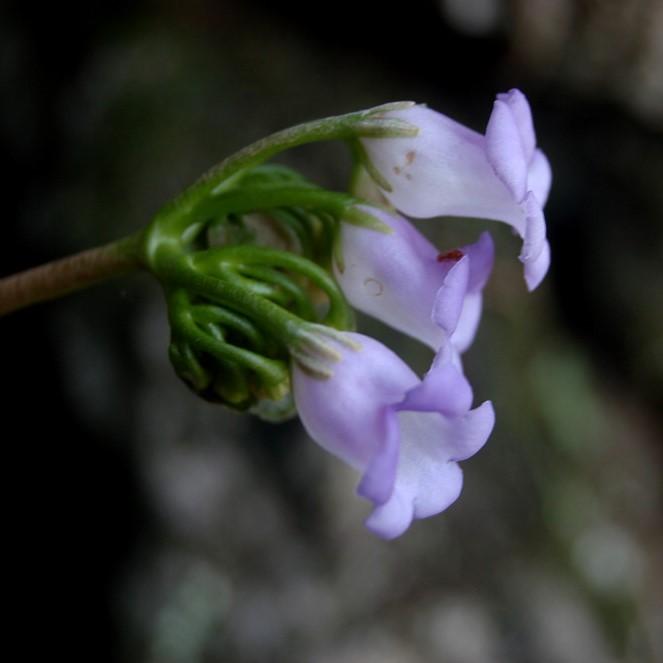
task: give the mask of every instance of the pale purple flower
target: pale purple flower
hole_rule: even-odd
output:
[[[473,341],[480,319],[482,306],[482,290],[491,272],[494,256],[492,238],[484,232],[476,243],[449,251],[439,252],[413,225],[403,218],[372,207],[362,206],[363,211],[370,214],[391,229],[391,233],[379,232],[364,227],[343,223],[340,229],[340,261],[334,265],[335,276],[348,300],[353,307],[376,318],[438,350],[449,340],[454,350],[463,353]]]
[[[370,530],[387,540],[401,535],[415,519],[428,517],[443,511],[458,498],[462,485],[462,473],[457,462],[469,458],[483,446],[492,430],[494,419],[492,404],[488,401],[474,409],[470,409],[473,397],[470,385],[459,369],[449,361],[448,353],[440,353],[423,381],[394,353],[374,339],[347,331],[342,337],[345,342],[333,342],[340,358],[330,366],[332,373],[327,379],[312,376],[293,362],[293,391],[298,411],[306,430],[317,443],[361,473],[358,493],[372,502],[375,509],[365,522]]]
[[[537,147],[531,112],[527,99],[520,91],[514,89],[504,94],[498,94],[484,136],[441,114],[420,105],[385,113],[386,117],[402,119],[419,128],[417,136],[361,139],[368,159],[391,189],[383,193],[395,208],[406,215],[418,218],[441,216],[477,217],[503,221],[511,225],[524,241],[520,257],[524,264],[526,284],[531,291],[541,282],[549,267],[550,253],[543,210],[551,185],[551,170],[547,158]]]

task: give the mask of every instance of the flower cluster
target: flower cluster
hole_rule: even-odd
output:
[[[463,482],[459,464],[477,452],[490,436],[495,418],[490,400],[473,408],[473,391],[463,371],[462,355],[473,342],[482,315],[483,291],[494,265],[494,245],[487,231],[470,244],[439,250],[405,218],[476,217],[508,223],[523,240],[520,256],[528,289],[537,288],[549,268],[550,252],[543,210],[551,185],[551,168],[536,140],[529,103],[520,91],[498,94],[484,135],[423,106],[404,101],[297,125],[263,138],[226,158],[159,210],[146,228],[118,242],[1,280],[0,315],[140,266],[150,271],[163,285],[171,333],[168,356],[178,376],[201,398],[275,422],[297,414],[314,441],[359,472],[358,493],[374,505],[366,526],[388,540],[402,534],[414,520],[440,513],[458,498]],[[309,142],[339,139],[350,145],[355,160],[352,193],[324,190],[290,168],[265,163],[276,154]],[[354,332],[354,307],[428,346],[433,354],[430,368],[421,380],[396,354],[373,338]]]
[[[383,538],[400,536],[414,520],[441,512],[457,499],[463,482],[459,464],[482,448],[493,429],[494,415],[490,401],[472,408],[473,392],[463,372],[461,356],[473,342],[481,317],[484,288],[493,268],[494,248],[490,234],[482,233],[473,244],[439,250],[406,217],[477,217],[509,223],[524,241],[520,256],[528,289],[535,289],[544,277],[551,260],[543,211],[552,179],[549,163],[537,146],[529,104],[517,89],[497,97],[484,134],[477,133],[428,108],[410,103],[396,103],[292,127],[255,143],[226,159],[158,213],[144,236],[145,262],[165,287],[171,326],[170,358],[179,376],[202,398],[279,421],[297,412],[314,441],[361,473],[357,492],[374,505],[366,525]],[[291,169],[262,163],[279,152],[310,141],[340,139],[352,144],[355,161],[354,195],[322,190]],[[428,345],[434,355],[430,369],[421,380],[397,355],[373,338],[353,332],[353,307]],[[362,183],[367,194],[356,195]]]
[[[295,401],[302,421],[313,440],[363,474],[357,491],[375,506],[366,523],[370,530],[387,539],[399,536],[416,519],[439,513],[456,500],[461,490],[462,474],[458,464],[481,449],[493,429],[494,415],[490,401],[472,409],[472,390],[462,371],[460,356],[472,343],[481,315],[483,289],[492,270],[494,247],[489,233],[483,233],[474,244],[440,252],[401,215],[382,209],[363,207],[386,227],[387,233],[344,222],[340,227],[339,256],[334,267],[335,277],[352,306],[425,343],[436,353],[430,370],[420,381],[400,358],[372,338],[349,333],[352,343],[339,349],[341,357],[327,381],[314,380],[296,365],[292,370]],[[531,291],[541,282],[549,266],[550,255],[542,209],[548,195],[552,173],[545,155],[537,148],[529,105],[523,94],[515,90],[498,95],[484,136],[424,106],[389,111],[386,115],[418,127],[417,136],[362,139],[366,167],[393,208],[402,214],[421,218],[447,215],[493,219],[509,223],[524,240],[520,259],[524,264],[526,284]]]

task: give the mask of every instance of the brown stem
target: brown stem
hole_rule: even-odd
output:
[[[137,234],[109,244],[84,251],[4,278],[0,279],[0,316],[4,315],[38,302],[49,300],[86,287],[115,276],[135,270],[143,266],[138,249],[141,237]]]

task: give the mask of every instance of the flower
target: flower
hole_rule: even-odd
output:
[[[391,229],[391,233],[379,232],[363,227],[346,223],[341,224],[340,235],[341,262],[334,265],[335,276],[345,295],[352,306],[421,341],[437,351],[449,340],[456,353],[463,353],[472,342],[480,319],[482,304],[482,290],[492,270],[494,251],[492,239],[488,233],[483,233],[476,243],[441,253],[405,219],[371,207],[361,206],[362,211],[369,213]]]
[[[422,382],[397,355],[374,339],[360,334],[345,332],[336,346],[340,359],[333,364],[331,377],[324,379],[312,376],[293,362],[292,374],[294,398],[304,427],[318,444],[363,474],[357,492],[372,502],[375,508],[365,523],[369,529],[383,538],[394,538],[402,534],[415,519],[428,517],[443,511],[458,498],[462,485],[462,473],[458,464],[478,451],[486,441],[494,425],[494,411],[489,401],[471,411],[472,391],[467,380],[450,360],[447,352],[440,353]]]
[[[524,264],[525,278],[529,290],[536,288],[546,274],[551,259],[543,210],[551,185],[551,170],[547,158],[537,147],[531,112],[527,99],[520,91],[513,89],[504,94],[498,94],[484,136],[439,113],[420,105],[385,113],[386,117],[402,119],[419,128],[419,133],[414,137],[364,138],[360,140],[372,167],[389,188],[383,193],[395,208],[408,216],[426,218],[444,215],[493,219],[509,223],[524,241],[520,259]]]

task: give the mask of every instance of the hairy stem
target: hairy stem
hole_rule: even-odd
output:
[[[81,252],[13,275],[0,279],[0,316],[4,315],[36,303],[53,299],[119,275],[127,273],[143,267],[143,262],[139,248],[142,241],[142,232],[108,244]]]

